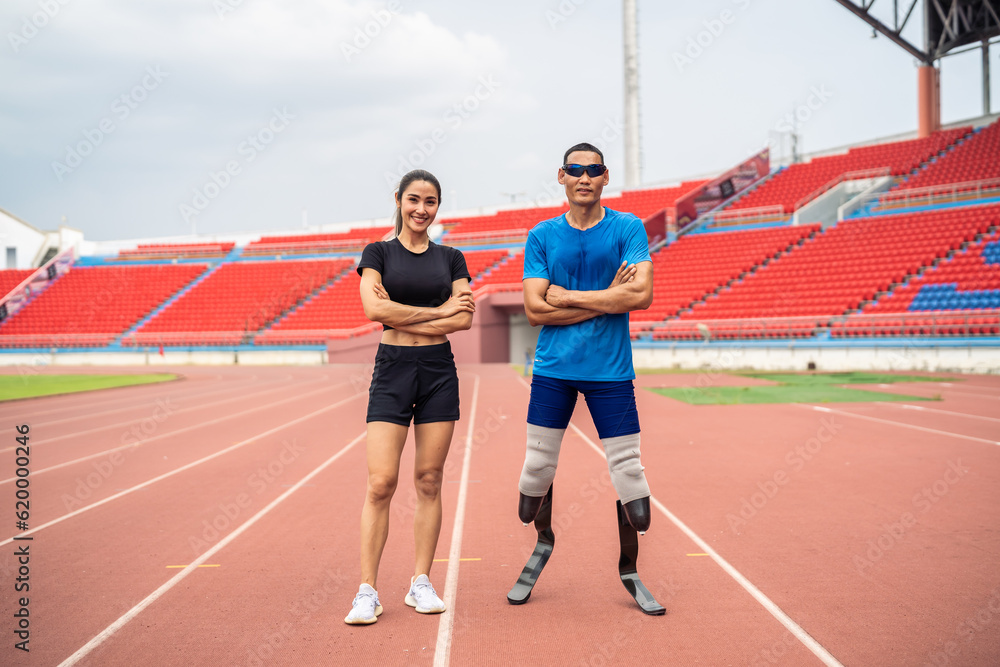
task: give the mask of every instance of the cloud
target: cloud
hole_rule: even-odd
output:
[[[75,223],[95,238],[134,237],[137,206],[156,229],[145,233],[183,233],[187,228],[176,212],[210,176],[239,155],[239,146],[265,125],[275,109],[287,109],[294,117],[287,131],[234,179],[232,188],[201,213],[200,232],[266,228],[285,210],[311,201],[326,213],[312,220],[361,218],[369,208],[356,198],[348,203],[330,193],[332,183],[349,183],[352,192],[382,191],[382,171],[417,138],[439,126],[448,110],[475,91],[480,76],[512,81],[507,53],[496,39],[480,32],[451,30],[404,2],[211,0],[97,0],[67,3],[18,53],[0,52],[0,70],[5,76],[5,97],[0,117],[0,147],[21,177],[0,187],[4,204],[31,217],[17,201],[48,200],[39,207],[55,218],[55,208],[74,210]],[[110,116],[116,127],[73,172],[54,175],[52,166]],[[166,75],[125,120],[113,116],[112,107],[139,84],[150,66]],[[39,6],[19,0],[0,9],[0,26],[16,26]],[[491,101],[502,112],[504,94]],[[510,97],[523,107],[524,95]]]

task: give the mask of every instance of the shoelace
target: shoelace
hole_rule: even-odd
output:
[[[354,601],[352,606],[357,604],[362,599],[374,598],[374,603],[373,607],[378,607],[380,603],[379,602],[377,594],[373,595],[358,593]]]
[[[429,596],[438,597],[432,585],[429,583],[414,583],[414,597],[421,598]]]

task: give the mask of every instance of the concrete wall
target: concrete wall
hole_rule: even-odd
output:
[[[457,332],[449,336],[457,363],[505,363],[509,362],[510,330],[508,323],[511,311],[523,310],[521,292],[500,292],[485,295],[477,300],[472,328],[467,331]]]
[[[157,351],[119,352],[0,353],[0,366],[155,366],[178,365],[321,365],[326,363],[327,353],[321,350],[185,351],[166,348],[162,357]]]
[[[771,347],[730,345],[633,347],[633,357],[635,368],[672,368],[692,370],[709,369],[720,372],[742,369],[806,371],[812,363],[818,371],[875,370],[897,371],[959,372],[989,374],[1000,373],[1000,343],[994,346],[960,347],[863,347],[775,346]],[[189,351],[165,349],[162,357],[157,350],[129,352],[0,352],[0,366],[151,366],[184,365],[318,365],[329,363],[372,363],[381,333],[377,333],[344,341],[332,341],[329,350],[309,350]],[[492,362],[524,364],[525,349],[535,349],[531,334],[537,337],[538,328],[528,327],[525,320],[524,326],[515,326],[503,357]],[[460,335],[455,333],[451,338],[458,363],[480,363],[477,359],[469,356],[491,340],[471,330],[460,334],[471,340],[459,344]],[[524,315],[508,316],[514,324]]]
[[[532,327],[528,322],[527,317],[523,312],[510,315],[509,319],[510,339],[509,362],[520,365],[525,364],[528,357],[533,357],[542,326]]]
[[[751,347],[747,346],[661,347],[633,348],[633,357],[635,368],[664,368],[730,370],[742,369],[806,371],[812,362],[818,371],[874,370],[959,372],[974,373],[1000,373],[1000,343],[995,347],[844,347]]]
[[[383,331],[379,329],[366,335],[344,340],[332,340],[327,343],[327,363],[372,363],[374,359]]]
[[[46,240],[46,234],[0,208],[0,253],[0,269],[23,269],[36,268],[33,264],[34,259],[41,252]],[[8,247],[16,248],[16,262],[12,265],[8,265],[6,251]]]

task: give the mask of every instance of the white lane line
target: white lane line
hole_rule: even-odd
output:
[[[47,398],[81,399],[77,401],[65,401],[67,404],[54,408],[39,410],[25,414],[23,418],[30,423],[35,419],[41,416],[56,413],[64,413],[68,410],[83,409],[90,409],[107,405],[120,405],[123,400],[121,396],[116,396],[103,400],[96,400],[98,396],[90,392],[79,392],[72,394],[67,394],[35,397],[31,400]],[[182,391],[197,388],[187,383],[195,381],[181,377],[167,381],[128,386],[123,388],[135,391],[147,388],[169,388]],[[254,375],[247,379],[248,383],[256,380],[258,376]],[[24,404],[23,400],[18,402]]]
[[[334,404],[320,409],[306,415],[273,428],[202,458],[151,479],[89,505],[80,508],[32,529],[18,533],[18,537],[35,533],[43,529],[51,526],[144,488],[208,461],[291,426],[338,407],[364,394],[355,394]],[[13,542],[13,537],[0,542],[0,546]]]
[[[289,388],[285,386],[275,388],[273,387],[252,393],[235,396],[211,403],[201,403],[185,408],[181,408],[171,411],[163,403],[169,404],[171,399],[159,399],[152,401],[155,408],[154,412],[166,408],[169,414],[187,413],[217,406],[236,401],[251,399],[259,396],[283,391],[287,393]],[[32,442],[32,446],[38,446],[106,430],[131,426],[134,427],[151,417],[147,414],[140,417],[136,417],[119,423],[107,424],[87,430],[79,430],[66,434]],[[94,413],[81,418],[87,419],[108,413]],[[37,433],[39,428],[48,424],[30,424]],[[315,383],[309,382],[296,386],[300,388]],[[10,451],[16,448],[11,447],[0,452]],[[137,409],[144,406],[137,406],[137,408],[123,408],[126,409]],[[145,407],[149,408],[150,404],[146,402]],[[347,384],[346,382],[335,386]]]
[[[90,410],[108,404],[118,406],[114,409],[98,412],[90,412],[45,422],[36,422],[31,418],[21,420],[28,422],[32,428],[39,428],[46,427],[56,424],[118,413],[147,407],[158,398],[167,401],[176,400],[179,393],[183,400],[204,399],[218,394],[231,395],[233,387],[224,387],[226,388],[194,393],[174,392],[165,396],[157,396],[149,397],[134,404],[122,407],[122,401],[118,399],[110,402],[97,402],[75,406],[71,409]],[[184,390],[190,387],[184,386],[178,387],[175,382],[160,383],[152,386],[161,386],[168,383],[172,388]],[[51,412],[56,412],[64,415],[68,409],[59,409]],[[273,384],[268,383],[264,385],[273,389]]]
[[[463,532],[473,441],[473,436],[477,405],[480,377],[475,375],[472,403],[471,417],[467,430],[461,478],[450,548],[444,595],[444,600],[447,611],[440,618],[434,657],[434,667],[445,667],[449,664],[454,622]]]
[[[668,510],[662,503],[651,494],[651,503],[656,507],[676,526],[701,548],[703,552],[708,554],[715,562],[788,630],[794,636],[828,667],[844,667],[841,663],[810,635],[743,575],[717,553],[712,547]],[[597,445],[571,421],[570,426],[597,454],[606,459],[603,449]],[[522,378],[518,377],[522,384],[531,388]]]
[[[996,400],[1000,400],[1000,396],[980,393],[972,392],[966,392],[955,390],[953,391],[948,391],[948,395],[959,395],[987,399]]]
[[[667,518],[693,541],[775,618],[794,636],[828,667],[844,667],[841,663],[826,649],[744,576],[716,552],[712,547],[668,510],[662,503],[651,494],[650,500]],[[603,449],[597,445],[571,421],[570,426],[591,448],[606,460]]]
[[[996,441],[939,430],[900,422],[873,417],[856,413],[819,406],[804,404],[791,404],[803,408],[823,412],[848,416],[875,422],[952,437],[962,439],[994,445],[1000,445],[1000,442]]]
[[[182,580],[253,525],[307,482],[339,458],[365,437],[364,431],[343,448],[300,480],[297,484],[283,493],[186,567],[175,575],[101,632],[61,663],[59,667],[69,667],[76,664],[113,635],[145,609],[168,592]]]
[[[944,410],[922,406],[902,403],[886,402],[877,402],[878,405],[883,405],[897,407],[904,409],[938,413],[963,417],[973,419],[977,419],[995,422],[1000,422],[1000,419],[966,413]]]
[[[208,421],[201,422],[188,427],[184,427],[169,432],[143,439],[136,443],[130,443],[44,468],[32,471],[32,476],[62,468],[122,450],[142,446],[148,443],[194,430],[198,430],[210,425],[224,421],[246,414],[259,412],[264,409],[305,398],[345,384],[346,383],[326,387],[304,394],[294,395],[281,401],[270,403],[266,406],[259,406],[235,413],[228,413],[221,417]],[[0,486],[15,481],[17,477],[0,480]]]

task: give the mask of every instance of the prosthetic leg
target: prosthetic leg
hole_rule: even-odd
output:
[[[552,552],[554,543],[554,534],[551,528],[552,500],[552,487],[551,484],[534,517],[534,524],[538,534],[538,538],[535,549],[529,558],[517,581],[507,596],[509,604],[520,605],[528,601],[532,590],[542,570],[546,564]]]
[[[667,612],[664,607],[659,604],[641,581],[637,573],[638,535],[636,529],[630,521],[619,499],[616,504],[619,535],[621,550],[618,567],[621,580],[626,589],[633,597],[643,612],[650,615],[663,615]],[[648,527],[649,501],[648,497],[628,503],[633,508],[637,508],[642,505],[641,501],[645,501],[646,527]]]

